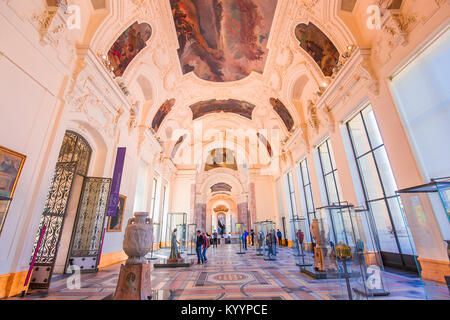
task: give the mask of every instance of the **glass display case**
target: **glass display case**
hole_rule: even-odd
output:
[[[306,267],[310,267],[314,264],[312,262],[313,258],[312,252],[305,251],[305,245],[306,235],[310,232],[307,229],[308,223],[306,218],[296,217],[290,220],[293,228],[292,240],[292,244],[293,254],[296,259],[296,265],[303,269]]]
[[[177,240],[180,241],[180,251],[183,238],[184,237],[184,246],[186,239],[186,213],[182,212],[169,212],[167,215],[167,222],[166,226],[164,243],[164,247],[169,248],[171,247],[171,235],[174,229],[177,228]],[[184,236],[182,234],[184,229]]]
[[[262,226],[261,222],[256,222],[255,225],[255,231],[256,249],[256,256],[262,256],[264,255],[263,251],[264,243],[264,235],[262,231]]]
[[[242,223],[235,223],[235,232],[238,236],[239,248],[239,252],[236,253],[239,254],[245,254],[245,252],[243,250],[243,245],[242,241],[244,230],[244,224]]]
[[[412,233],[415,246],[419,258],[415,257],[416,266],[420,271],[420,256],[430,256],[441,257],[447,255],[450,260],[450,178],[440,178],[434,179],[429,183],[400,190],[397,191],[399,205],[402,210],[405,223],[410,226],[407,231]],[[429,291],[433,291],[436,284],[425,276],[419,273],[427,296]],[[450,283],[450,276],[445,276],[440,281]]]
[[[269,220],[266,220],[261,222],[261,227],[262,233],[264,237],[263,244],[264,244],[263,248],[264,260],[268,260],[271,261],[276,260],[276,239],[275,241],[273,234],[274,236],[276,226],[274,222]]]
[[[196,255],[195,247],[196,245],[196,233],[197,225],[195,224],[188,224],[187,233],[187,247],[188,255]]]
[[[376,230],[370,222],[369,212],[363,208],[356,208],[352,205],[345,204],[322,207],[318,209],[318,219],[312,219],[311,232],[315,244],[314,268],[326,273],[330,298],[348,300],[371,299],[377,296],[385,296],[389,294],[389,287],[380,252],[380,248],[377,239]]]
[[[158,223],[153,223],[153,228],[152,247],[150,253],[150,257],[146,259],[149,260],[153,260],[158,259],[152,255],[154,252],[159,250],[160,248],[160,224]]]
[[[186,233],[187,231],[186,224],[178,224],[176,225],[177,233],[177,239],[179,242],[179,247],[180,253],[183,253],[183,251],[186,251],[187,234]]]

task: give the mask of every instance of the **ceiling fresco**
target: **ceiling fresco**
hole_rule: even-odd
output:
[[[210,81],[219,82],[235,81],[246,77],[253,71],[263,73],[268,51],[266,47],[276,8],[277,0],[170,0],[174,20],[178,38],[179,46],[178,52],[183,74],[193,71],[199,78]]]
[[[270,144],[267,140],[264,135],[263,135],[258,132],[257,131],[257,135],[261,142],[266,148],[269,155],[271,158],[273,155],[272,148]]]
[[[296,25],[295,32],[296,37],[300,43],[300,45],[314,60],[320,68],[325,76],[331,76],[333,73],[333,69],[336,65],[338,63],[340,54],[329,38],[318,28],[313,23],[303,24]]]
[[[208,156],[205,166],[205,172],[215,168],[228,168],[233,170],[237,170],[237,164],[234,155],[233,151],[225,148],[219,148],[211,150]]]
[[[122,34],[115,42],[110,49],[108,53],[108,58],[113,68],[115,76],[122,76],[130,62],[134,59],[141,50],[146,47],[146,43],[150,38],[152,34],[152,30],[150,25],[146,23],[140,23],[136,22],[125,30]]]
[[[255,105],[249,103],[244,101],[237,100],[231,99],[226,100],[222,100],[210,99],[212,100],[202,101],[190,106],[193,113],[193,120],[194,120],[203,116],[210,113],[227,112],[234,113],[252,120],[252,113]]]
[[[227,184],[222,182],[223,183],[218,183],[212,186],[211,187],[211,192],[221,192],[219,191],[231,192],[232,188],[231,186]]]
[[[171,100],[166,100],[161,106],[155,115],[153,120],[152,123],[152,127],[155,132],[157,132],[162,123],[164,119],[171,110],[175,103],[175,99],[169,99]]]
[[[183,134],[185,135],[179,137],[179,138],[175,144],[171,154],[171,158],[174,158],[178,150],[179,149],[186,138],[187,136],[187,134]]]
[[[285,125],[289,132],[293,128],[294,124],[294,121],[288,110],[282,102],[278,99],[274,98],[270,98],[270,103],[273,107],[274,109],[281,118]]]

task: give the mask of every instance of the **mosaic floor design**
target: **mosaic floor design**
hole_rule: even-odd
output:
[[[298,257],[294,257],[292,248],[278,248],[277,261],[265,261],[262,256],[256,256],[256,250],[250,246],[246,254],[236,254],[240,248],[236,245],[227,245],[223,244],[216,248],[210,248],[207,253],[208,263],[201,265],[195,264],[187,268],[176,268],[152,269],[151,281],[153,290],[171,290],[171,299],[182,300],[218,300],[322,300],[339,299],[341,293],[345,292],[345,281],[336,279],[332,280],[326,280],[314,279],[300,272],[300,267],[296,265]],[[25,298],[15,297],[9,299],[37,300],[72,299],[79,300],[101,300],[115,291],[120,265],[115,265],[91,274],[82,274],[79,289],[75,287],[76,283],[70,275],[55,275],[49,290],[30,290]],[[385,272],[390,295],[373,299],[399,300],[425,299],[425,292],[419,278],[409,274]],[[428,298],[435,299],[450,299],[448,288],[427,282],[427,290]],[[167,258],[170,250],[164,249],[154,253],[154,257]],[[364,296],[354,294],[353,299],[364,299]],[[196,256],[187,256],[184,252],[184,256],[197,262]],[[150,260],[153,265],[159,260]]]

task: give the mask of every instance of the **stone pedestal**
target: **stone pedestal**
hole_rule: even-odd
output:
[[[151,263],[146,264],[132,265],[121,265],[120,273],[119,278],[113,300],[150,300],[152,296],[151,281],[150,273]]]

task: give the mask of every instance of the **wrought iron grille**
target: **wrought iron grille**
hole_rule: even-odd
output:
[[[92,151],[87,141],[75,132],[70,131],[66,131],[58,158],[53,179],[43,212],[41,218],[39,230],[36,236],[33,248],[33,252],[35,251],[41,231],[44,225],[47,227],[36,258],[33,274],[30,284],[31,287],[36,287],[45,288],[49,286],[58,250],[64,223],[67,207],[69,201],[75,174],[86,176]]]
[[[66,131],[60,151],[58,158],[58,163],[65,162],[78,162],[77,170],[77,174],[84,176],[87,176],[88,167],[90,160],[92,150],[87,141],[82,137],[76,133],[71,131]]]
[[[111,183],[111,179],[105,178],[95,178],[89,177],[84,180],[82,193],[80,199],[77,215],[77,219],[74,230],[75,233],[73,237],[70,257],[83,257],[96,256],[99,254],[103,232],[103,228],[107,206],[108,195]]]
[[[33,249],[33,253],[35,251],[41,230],[44,225],[48,227],[47,228],[37,255],[36,264],[52,265],[55,261],[58,245],[60,239],[65,213],[71,190],[77,164],[76,162],[69,162],[65,163],[57,163],[55,172],[50,190],[41,219],[38,233],[36,237]]]

